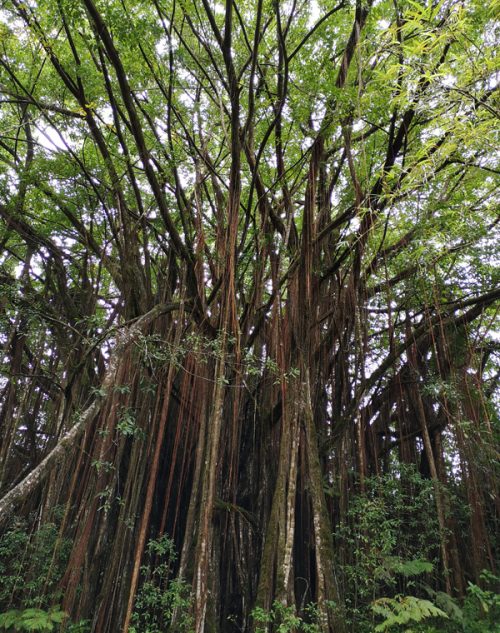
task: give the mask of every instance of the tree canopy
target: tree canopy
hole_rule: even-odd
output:
[[[424,574],[433,592],[463,600],[468,585],[495,571],[498,524],[499,324],[498,1],[469,0],[286,0],[4,0],[0,6],[0,345],[0,526],[9,539],[22,521],[32,546],[54,525],[51,561],[37,590],[37,606],[60,608],[95,632],[280,630],[367,631],[364,608],[375,600],[375,614],[397,618],[411,610],[422,618],[441,615],[420,596],[396,602],[412,585],[408,578]],[[32,606],[34,589],[17,585],[0,595],[1,608]]]

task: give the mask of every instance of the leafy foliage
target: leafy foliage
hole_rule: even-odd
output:
[[[436,633],[436,631],[443,631],[443,633],[498,633],[500,629],[500,596],[498,592],[499,578],[490,572],[484,570],[481,574],[481,586],[469,582],[465,598],[461,605],[442,592],[429,591],[436,605],[448,614],[449,620],[440,627],[435,629],[431,627],[423,633]]]
[[[410,623],[419,623],[428,618],[448,618],[447,614],[429,601],[411,596],[399,596],[395,598],[380,598],[372,603],[372,609],[376,615],[384,616],[384,621],[373,629],[377,632],[382,632],[399,627],[405,626]]]
[[[340,560],[340,571],[346,597],[347,617],[352,621],[353,631],[369,631],[372,627],[368,604],[376,597],[384,598],[390,593],[406,594],[413,590],[422,575],[429,578],[435,568],[434,563],[439,547],[438,529],[435,518],[428,513],[434,498],[432,482],[423,478],[412,466],[400,467],[398,478],[391,475],[366,479],[366,493],[357,495],[351,499],[346,519],[337,530],[338,542],[348,549],[350,558],[344,561]]]
[[[58,530],[58,524],[47,522],[32,534],[27,533],[25,523],[17,523],[9,527],[0,538],[0,628],[9,631],[59,631],[62,623],[67,633],[88,633],[88,622],[82,620],[77,623],[71,621],[66,613],[58,604],[63,595],[58,587],[71,544],[68,539],[61,539]],[[61,512],[61,508],[53,508],[53,516],[59,523]]]
[[[171,577],[172,571],[172,566],[176,559],[174,543],[165,535],[159,539],[149,541],[147,547],[150,562],[141,567],[142,582],[135,603],[135,608],[132,619],[131,633],[160,633],[175,620],[175,626],[180,632],[191,633],[193,623],[191,611],[192,603],[190,588],[184,581]]]
[[[311,603],[304,608],[304,616],[302,617],[296,613],[294,607],[285,605],[279,601],[275,601],[272,606],[271,610],[267,611],[261,608],[257,607],[253,609],[251,615],[255,628],[255,633],[266,633],[270,627],[278,633],[289,633],[301,631],[304,633],[318,633],[322,630],[319,623],[320,617],[317,606]]]
[[[57,524],[48,522],[32,534],[27,531],[25,523],[13,525],[0,537],[0,608],[5,609],[12,604],[27,607],[43,607],[47,612],[52,603],[59,601],[61,597],[60,592],[57,586],[65,565],[71,545],[70,541],[59,536]]]
[[[0,614],[0,627],[8,631],[29,631],[33,632],[38,631],[44,632],[57,630],[57,625],[61,624],[67,617],[66,613],[57,607],[54,607],[48,611],[36,608],[29,608],[21,611],[15,610],[10,610],[6,613]]]

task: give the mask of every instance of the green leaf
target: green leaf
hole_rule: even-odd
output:
[[[17,610],[10,610],[6,612],[1,614],[0,615],[0,628],[8,629],[13,627],[19,622],[20,618],[20,612]]]
[[[384,617],[384,621],[375,627],[375,632],[380,633],[388,630],[393,627],[411,622],[418,623],[427,618],[436,617],[448,619],[448,615],[430,601],[411,596],[398,596],[395,598],[382,598],[373,602],[372,607],[373,612]]]
[[[66,612],[61,610],[58,608],[49,612],[49,616],[53,623],[61,623],[69,616]]]
[[[398,561],[394,566],[394,571],[408,577],[411,576],[416,576],[424,573],[428,573],[432,572],[433,568],[433,564],[425,560],[416,559],[409,561]]]

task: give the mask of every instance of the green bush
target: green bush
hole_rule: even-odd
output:
[[[413,596],[397,596],[393,598],[382,598],[373,602],[371,606],[373,613],[384,619],[373,629],[377,633],[454,633],[500,633],[500,595],[492,589],[482,588],[477,585],[469,583],[466,597],[462,606],[444,592],[435,592],[427,586],[428,592],[434,601],[420,599]],[[481,576],[485,586],[497,586],[500,579],[489,572],[484,571]]]
[[[374,631],[377,633],[384,633],[389,630],[399,629],[403,626],[407,632],[406,624],[417,624],[429,618],[448,618],[447,614],[430,601],[411,596],[397,596],[394,598],[380,598],[372,603],[372,609],[374,613],[384,618],[382,622],[375,627]]]
[[[274,601],[271,610],[267,611],[259,607],[254,608],[251,613],[251,617],[253,621],[255,633],[265,633],[270,629],[277,633],[320,633],[321,629],[318,623],[319,619],[319,614],[317,606],[313,604],[308,605],[304,610],[304,618],[297,614],[295,607],[284,605],[278,601]]]
[[[141,567],[141,585],[136,598],[130,633],[162,633],[173,624],[178,631],[189,633],[193,630],[193,620],[191,611],[192,601],[190,588],[183,580],[171,578],[173,564],[176,559],[175,544],[165,535],[159,539],[151,540],[148,544],[146,553],[149,559],[147,563]]]
[[[39,631],[44,632],[57,630],[58,626],[67,618],[67,614],[58,607],[54,607],[48,611],[37,608],[30,608],[22,610],[10,610],[5,613],[0,614],[0,629],[4,629],[8,631]]]
[[[59,606],[62,596],[59,583],[67,563],[71,546],[71,540],[60,538],[57,524],[53,522],[44,523],[37,531],[30,533],[25,522],[17,520],[0,536],[0,631],[58,631],[64,621],[64,633],[87,633],[88,622],[69,623],[67,614]],[[60,518],[61,508],[55,508],[53,515],[56,521]]]
[[[336,531],[337,551],[341,553],[337,565],[342,593],[345,597],[347,625],[353,633],[374,633],[374,615],[369,605],[376,599],[423,593],[418,587],[422,585],[423,579],[430,579],[439,555],[439,526],[434,512],[429,512],[429,508],[434,508],[434,490],[432,481],[422,478],[413,466],[400,466],[397,477],[393,473],[380,477],[366,478],[366,494],[358,494],[351,499],[347,515]]]
[[[61,596],[58,584],[66,565],[72,541],[60,538],[57,524],[52,522],[46,523],[33,533],[28,532],[27,524],[17,521],[0,538],[0,612],[12,609],[26,609],[32,607],[48,611],[53,604],[60,604]]]

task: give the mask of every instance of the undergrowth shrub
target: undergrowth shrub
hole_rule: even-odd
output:
[[[171,627],[183,633],[189,633],[193,630],[192,605],[192,599],[190,587],[184,581],[172,577],[173,565],[177,559],[173,541],[165,535],[158,539],[149,541],[146,550],[146,562],[141,568],[141,584],[135,600],[135,606],[129,633],[162,633]]]
[[[29,531],[27,521],[15,519],[0,536],[0,631],[58,631],[64,622],[64,633],[85,633],[89,630],[88,623],[83,621],[76,623],[69,622],[67,614],[61,610],[60,604],[63,596],[59,584],[67,563],[72,543],[70,539],[60,538],[58,524],[62,516],[62,508],[56,507],[52,514],[52,521],[45,523],[37,530]]]
[[[366,493],[352,497],[346,516],[337,529],[336,535],[338,557],[337,566],[342,593],[345,597],[347,626],[354,633],[373,633],[375,623],[371,603],[380,598],[393,598],[397,595],[419,595],[424,598],[424,592],[416,587],[422,584],[422,580],[430,581],[439,557],[439,528],[435,513],[428,510],[435,508],[433,482],[423,478],[413,466],[403,466],[396,478],[393,473],[385,476],[366,478]]]
[[[57,525],[58,511],[54,513],[55,521],[43,524],[37,531],[28,532],[27,523],[18,521],[10,526],[0,538],[0,612],[10,609],[38,608],[47,610],[53,605],[59,603],[62,597],[58,585],[68,559],[71,543],[69,539],[60,538]]]

